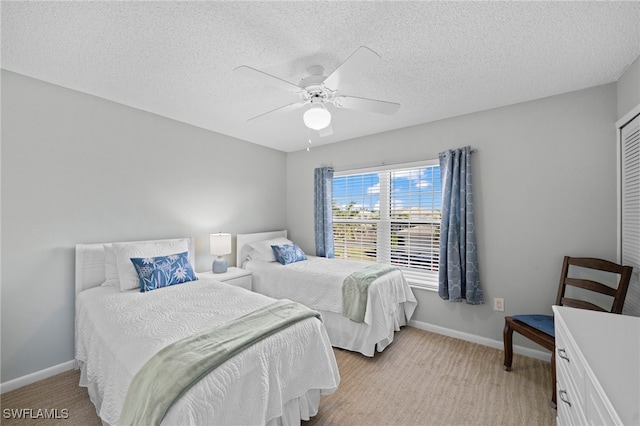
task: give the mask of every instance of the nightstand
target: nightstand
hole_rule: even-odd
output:
[[[252,290],[252,272],[240,268],[234,267],[228,267],[227,272],[223,273],[214,273],[210,271],[198,273],[199,276],[204,276],[218,280],[232,285],[244,288],[250,291]]]

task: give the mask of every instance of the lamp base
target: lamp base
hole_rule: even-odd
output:
[[[227,260],[221,257],[217,257],[213,262],[212,267],[212,272],[215,273],[223,273],[227,272]]]

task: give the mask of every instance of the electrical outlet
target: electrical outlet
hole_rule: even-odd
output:
[[[504,299],[500,298],[494,298],[494,304],[493,309],[496,311],[504,312]]]

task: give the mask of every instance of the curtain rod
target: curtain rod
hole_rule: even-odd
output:
[[[372,170],[390,168],[396,167],[401,168],[407,168],[424,166],[431,165],[427,163],[438,163],[438,158],[435,159],[425,160],[402,163],[392,163],[390,164],[383,162],[377,165],[362,166],[348,167],[339,167],[341,168],[329,167],[335,171],[333,172],[338,172],[366,170]],[[476,153],[477,149],[471,149],[470,152],[471,154]]]

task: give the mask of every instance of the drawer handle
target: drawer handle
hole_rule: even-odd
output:
[[[562,401],[567,404],[568,404],[570,408],[572,405],[568,398],[567,393],[565,390],[560,390],[559,392],[559,396]]]
[[[563,359],[567,361],[567,362],[571,362],[570,361],[569,357],[568,357],[565,349],[561,348],[559,348],[558,351],[558,356]]]

